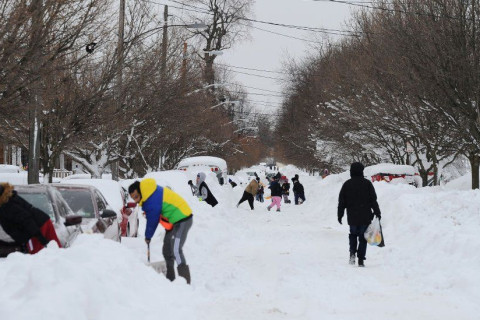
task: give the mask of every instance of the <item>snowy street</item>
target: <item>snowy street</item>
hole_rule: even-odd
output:
[[[318,177],[300,176],[306,190],[307,201],[303,205],[283,204],[281,213],[266,210],[269,200],[264,203],[255,202],[255,210],[251,212],[246,201],[237,210],[235,206],[243,191],[241,185],[234,189],[217,185],[211,188],[221,203],[213,209],[186,193],[182,193],[194,209],[194,223],[184,248],[185,255],[192,272],[192,286],[187,286],[181,277],[172,283],[146,266],[146,246],[143,240],[144,220],[141,221],[142,232],[139,238],[124,238],[121,244],[90,235],[82,235],[71,249],[48,248],[33,257],[14,253],[0,263],[0,319],[26,319],[34,317],[41,319],[155,319],[171,316],[184,319],[478,319],[480,291],[479,256],[472,254],[480,250],[480,241],[476,235],[480,219],[480,191],[452,191],[436,189],[416,189],[407,185],[374,184],[379,197],[386,248],[368,246],[366,268],[348,265],[348,230],[346,217],[340,226],[336,218],[336,202],[343,179],[342,175],[332,175],[323,181]],[[163,260],[161,252],[163,232],[159,227],[152,242],[152,261]],[[179,182],[173,189],[185,190],[183,183]]]

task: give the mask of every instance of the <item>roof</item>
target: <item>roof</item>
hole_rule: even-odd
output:
[[[223,169],[223,168],[227,169],[227,164],[225,160],[221,158],[209,156],[201,156],[197,157],[194,157],[186,158],[181,161],[180,162],[177,167],[189,166],[196,165],[202,165],[206,166],[213,165]]]

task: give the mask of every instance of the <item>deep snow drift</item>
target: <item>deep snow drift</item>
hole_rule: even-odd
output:
[[[268,200],[262,204],[255,201],[255,210],[251,212],[246,201],[238,209],[234,207],[244,191],[242,187],[219,186],[211,176],[206,180],[221,204],[213,208],[192,196],[186,181],[194,178],[194,174],[167,172],[152,175],[184,196],[194,211],[194,222],[184,249],[192,274],[192,286],[187,286],[181,277],[172,283],[146,266],[146,249],[142,238],[124,238],[121,244],[93,235],[82,235],[71,249],[48,248],[34,256],[14,254],[0,261],[0,319],[156,319],[174,317],[178,319],[382,319],[478,319],[480,312],[480,254],[480,238],[478,232],[480,225],[480,191],[450,191],[440,188],[417,189],[407,185],[374,184],[378,195],[386,244],[385,248],[367,247],[366,269],[348,265],[348,226],[338,224],[336,217],[337,196],[346,175],[331,175],[324,180],[300,174],[300,181],[305,185],[307,202],[300,206],[282,204],[282,213],[267,212]],[[152,261],[160,260],[163,232],[159,227],[152,242]],[[299,170],[289,167],[281,172],[291,178]]]

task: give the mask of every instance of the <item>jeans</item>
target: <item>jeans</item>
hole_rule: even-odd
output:
[[[359,260],[365,260],[366,256],[367,242],[364,236],[365,232],[369,225],[361,225],[357,226],[351,225],[350,228],[349,240],[350,250],[350,255],[355,255],[356,253]],[[358,248],[357,245],[357,237],[358,239]]]
[[[294,194],[295,204],[298,205],[299,203],[299,199],[303,200],[302,201],[302,203],[306,201],[304,193],[296,193]]]

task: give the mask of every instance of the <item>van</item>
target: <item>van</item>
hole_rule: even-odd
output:
[[[227,171],[227,164],[225,160],[217,157],[207,156],[200,156],[196,157],[185,158],[180,162],[177,167],[178,170],[187,171],[206,171],[204,170],[210,171],[216,174],[219,184],[222,185],[226,183]]]

